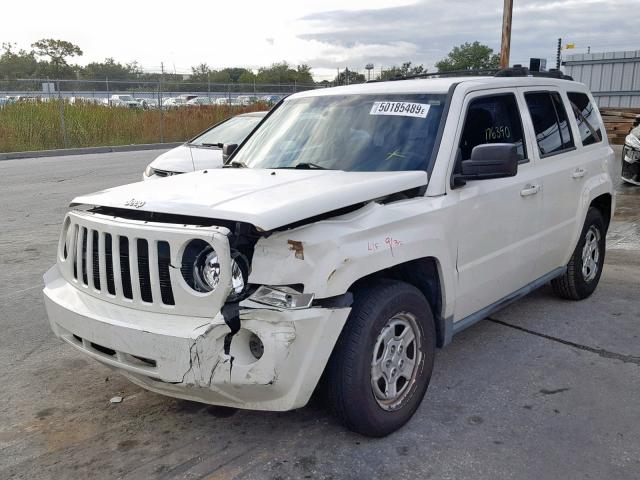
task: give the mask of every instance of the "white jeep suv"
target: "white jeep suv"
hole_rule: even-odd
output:
[[[611,168],[614,157],[593,99],[584,85],[565,79],[506,72],[513,76],[409,79],[308,91],[292,95],[272,111],[216,174],[204,170],[153,182],[131,184],[76,198],[64,221],[55,266],[44,275],[46,307],[54,333],[81,352],[117,370],[142,387],[175,397],[246,409],[287,410],[305,406],[316,387],[347,427],[366,435],[383,436],[401,427],[419,407],[430,380],[436,347],[445,347],[456,333],[549,281],[562,298],[581,300],[595,290],[604,266],[605,237],[614,205]]]

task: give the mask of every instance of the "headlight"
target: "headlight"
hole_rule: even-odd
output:
[[[207,242],[203,240],[192,240],[186,247],[182,256],[181,273],[186,283],[197,292],[206,293],[214,291],[219,286],[221,269],[219,256],[215,249]],[[239,252],[232,250],[230,259],[231,273],[231,289],[227,301],[235,301],[241,298],[246,290],[249,273],[249,263],[246,257]]]
[[[220,281],[220,265],[218,255],[211,245],[202,240],[193,240],[186,246],[182,259],[181,272],[184,279],[191,288],[199,292],[210,292],[216,289]]]
[[[291,287],[283,286],[277,286],[273,287],[267,286],[261,286],[248,298],[252,301],[284,309],[302,309],[310,307],[314,298],[314,294],[307,294],[301,293]]]
[[[200,285],[201,289],[205,291],[212,291],[216,289],[220,280],[220,265],[217,252],[212,248],[211,251],[205,255],[201,255],[200,258],[205,260],[199,260],[196,265],[196,280]]]
[[[228,301],[234,301],[241,298],[246,289],[249,272],[249,263],[246,257],[237,251],[232,252],[231,265],[231,291],[228,298]]]
[[[145,176],[149,177],[155,174],[155,169],[149,164],[146,168],[144,172]]]

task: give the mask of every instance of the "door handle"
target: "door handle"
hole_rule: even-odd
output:
[[[534,184],[527,184],[523,190],[521,190],[520,195],[524,197],[524,196],[528,196],[533,195],[538,193],[540,189],[540,185]]]
[[[583,168],[579,167],[575,169],[572,175],[572,178],[576,179],[584,177],[587,172],[587,170]]]

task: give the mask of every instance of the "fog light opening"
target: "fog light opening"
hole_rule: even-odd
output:
[[[251,353],[256,360],[259,360],[263,356],[264,352],[264,346],[262,342],[258,336],[254,333],[252,333],[249,339],[249,348]]]

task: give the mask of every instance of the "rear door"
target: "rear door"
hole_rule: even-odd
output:
[[[567,263],[575,244],[576,233],[581,227],[578,215],[581,196],[585,182],[598,168],[596,148],[585,149],[581,142],[590,143],[588,137],[593,136],[592,144],[601,143],[601,133],[582,122],[580,128],[576,123],[576,116],[593,118],[598,117],[597,110],[593,116],[593,107],[574,97],[578,105],[573,105],[569,100],[566,93],[556,88],[538,88],[521,88],[534,131],[536,140],[532,150],[542,182],[542,196],[540,239],[540,258],[535,267],[535,276],[539,277]]]
[[[530,141],[523,126],[521,113],[525,106],[522,99],[511,90],[490,90],[471,93],[465,99],[463,108],[464,116],[458,129],[458,154],[453,166],[453,174],[458,172],[462,161],[470,158],[474,146],[487,143],[516,143],[521,159],[516,177],[468,181],[465,186],[452,187],[448,194],[456,197],[457,279],[457,290],[454,321],[458,321],[496,302],[531,282],[539,247],[536,239],[541,203],[539,192],[540,188],[540,179],[530,156]]]

